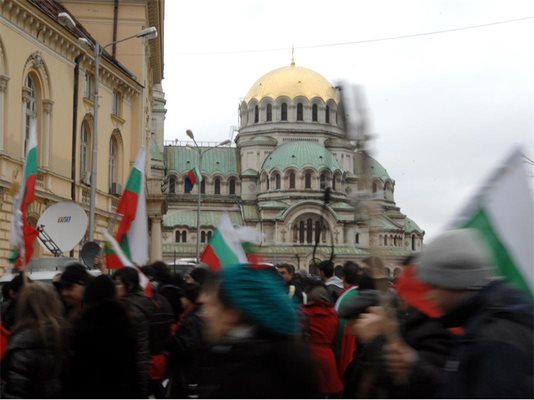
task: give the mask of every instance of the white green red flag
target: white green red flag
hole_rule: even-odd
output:
[[[219,271],[222,267],[242,263],[247,263],[247,257],[235,228],[233,226],[227,213],[224,213],[217,228],[215,230],[210,240],[200,257],[201,262],[208,265],[214,271]]]
[[[194,186],[198,181],[199,184],[202,180],[202,176],[199,168],[195,167],[187,173],[185,180],[185,189],[186,193],[187,193],[191,192]]]
[[[141,265],[145,264],[148,260],[148,224],[146,208],[145,183],[144,175],[145,165],[145,149],[141,148],[138,154],[124,190],[118,204],[117,213],[122,215],[115,238],[128,258],[136,264]],[[122,263],[114,256],[111,255],[106,257],[107,266],[112,269],[123,267]]]
[[[153,288],[151,283],[147,276],[141,271],[139,267],[135,266],[131,260],[126,255],[121,247],[115,239],[107,230],[103,229],[102,232],[106,240],[104,244],[104,251],[107,259],[107,255],[113,255],[121,264],[121,268],[125,267],[134,268],[137,272],[139,277],[140,285],[144,292],[146,296],[152,297],[153,293]]]
[[[534,242],[534,204],[529,185],[524,159],[520,149],[516,148],[511,153],[489,178],[453,221],[450,228],[460,228],[467,227],[477,229],[482,235],[492,253],[497,274],[503,277],[510,283],[532,295],[534,286],[534,254],[532,250]]]
[[[10,243],[12,246],[12,253],[9,259],[20,269],[24,269],[24,266],[30,262],[33,254],[33,245],[38,235],[38,231],[28,223],[28,211],[29,205],[35,200],[35,191],[38,163],[38,156],[36,122],[33,118],[30,127],[23,172],[23,179],[18,192],[14,199],[10,236]]]

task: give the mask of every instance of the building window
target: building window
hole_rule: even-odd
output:
[[[220,178],[216,178],[214,181],[214,192],[216,195],[220,195],[221,185],[221,183]]]
[[[295,173],[291,172],[289,174],[289,188],[291,189],[295,189]]]
[[[212,232],[210,231],[208,231],[207,234],[207,240],[210,241],[212,236]]]
[[[187,241],[187,231],[183,230],[185,231],[182,231],[182,243],[186,243]]]
[[[303,105],[302,103],[298,103],[297,106],[297,121],[303,121]]]
[[[411,248],[413,252],[416,248],[415,237],[415,235],[412,235],[411,240]]]
[[[89,134],[86,122],[84,122],[81,127],[80,150],[80,173],[81,181],[86,184],[90,184],[88,172],[86,172],[90,170],[89,165]]]
[[[201,231],[201,243],[205,243],[206,241],[206,233],[205,231]]]
[[[200,188],[201,194],[205,194],[206,190],[206,177],[202,176],[202,179],[200,184]]]
[[[330,110],[329,106],[326,106],[325,113],[325,121],[326,123],[330,123]]]
[[[275,177],[275,188],[276,190],[280,190],[281,188],[281,178],[279,174],[276,174]]]
[[[322,224],[320,218],[316,216],[305,215],[298,218],[295,222],[293,226],[293,241],[301,244],[308,243],[312,243],[316,240],[320,240],[324,243],[326,242],[327,230],[327,226]]]
[[[372,187],[372,192],[375,193],[377,192],[377,186],[376,182],[373,182]]]
[[[311,189],[311,173],[306,173],[305,176],[305,189]]]
[[[287,121],[287,105],[286,103],[282,103],[281,108],[281,120],[283,121]]]
[[[359,233],[356,233],[355,238],[355,243],[358,244],[360,243],[360,240]]]
[[[332,190],[334,190],[335,192],[336,188],[336,176],[334,176],[332,180]]]
[[[259,108],[257,104],[254,109],[254,123],[258,123],[259,121]]]
[[[299,226],[299,243],[304,243],[304,221],[300,221]]]
[[[269,190],[270,188],[270,183],[269,178],[270,177],[266,176],[266,190]]]
[[[29,90],[28,96],[26,97],[25,114],[25,134],[24,151],[24,155],[26,154],[27,146],[30,130],[31,121],[37,117],[36,109],[37,105],[37,96],[35,83],[31,75],[28,75],[26,81],[26,86]]]
[[[326,174],[322,173],[320,176],[320,189],[323,190],[326,188]]]
[[[113,91],[112,100],[112,114],[119,116],[121,115],[121,97],[120,93],[116,90]]]
[[[266,113],[266,121],[272,121],[272,106],[271,104],[267,104]]]
[[[169,193],[174,194],[176,193],[176,178],[173,176],[171,176],[169,180]]]
[[[187,231],[185,230],[183,231],[176,231],[175,234],[175,242],[178,243],[186,243],[187,241]]]
[[[388,244],[387,235],[385,235],[384,238],[384,245],[387,246]]]
[[[112,137],[110,141],[109,152],[108,174],[109,178],[109,182],[110,188],[109,186],[110,193],[114,193],[118,191],[114,190],[118,180],[117,177],[117,166],[118,148],[116,138]]]
[[[176,243],[180,243],[181,241],[181,233],[180,231],[176,231],[175,234],[175,241]]]
[[[87,72],[86,72],[84,76],[84,86],[83,91],[84,89],[84,97],[92,100],[93,94],[93,78],[91,74]]]
[[[312,121],[317,122],[318,118],[318,108],[317,104],[313,104],[312,109]]]
[[[235,191],[236,185],[236,183],[234,178],[230,178],[229,181],[229,194],[231,195],[235,195],[236,193],[236,189]]]

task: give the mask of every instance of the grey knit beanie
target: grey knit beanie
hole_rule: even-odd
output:
[[[473,290],[481,287],[488,283],[493,277],[491,257],[478,231],[471,229],[459,229],[445,232],[436,238],[424,248],[418,261],[417,276],[420,280],[437,287],[448,289],[466,289]]]

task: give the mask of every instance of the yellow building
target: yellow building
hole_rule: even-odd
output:
[[[97,159],[95,239],[100,240],[100,227],[114,232],[118,217],[115,212],[118,200],[140,146],[150,148],[163,137],[164,100],[161,84],[163,73],[163,18],[164,0],[128,1],[104,1],[2,0],[0,4],[0,276],[8,266],[9,244],[9,225],[12,217],[13,183],[21,181],[26,139],[31,118],[37,120],[39,163],[37,183],[37,198],[30,208],[30,222],[35,223],[47,207],[60,201],[71,200],[82,206],[89,216],[91,175],[95,81],[94,44],[106,45],[130,36],[135,38],[105,47],[100,63],[98,89]],[[163,171],[156,146],[147,158],[147,200],[152,232],[160,232],[160,222],[166,206],[159,187]],[[135,33],[151,26],[155,26],[159,34],[156,39],[136,38]],[[161,259],[161,247],[157,233],[151,246],[151,259]],[[37,243],[34,257],[47,256]],[[72,255],[78,256],[79,244]],[[91,46],[84,46],[82,39]]]

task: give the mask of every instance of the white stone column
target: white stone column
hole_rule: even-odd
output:
[[[7,76],[0,75],[0,151],[3,151],[5,148],[4,142],[5,140],[4,136],[5,136],[4,132],[5,126],[5,111],[4,113],[5,102],[4,100],[7,89],[7,83],[9,79]]]
[[[43,111],[43,139],[41,145],[43,149],[43,159],[40,164],[45,168],[49,168],[49,153],[51,145],[50,140],[51,140],[50,135],[51,118],[52,108],[54,101],[46,99],[42,101]]]
[[[150,261],[155,262],[153,261],[162,260],[162,245],[161,240],[162,236],[161,223],[161,217],[151,217],[151,227],[150,250]]]

